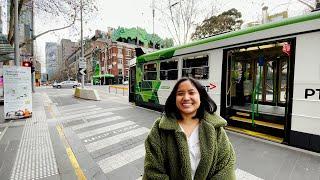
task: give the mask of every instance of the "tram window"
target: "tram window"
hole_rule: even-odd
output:
[[[155,63],[151,63],[153,64],[145,64],[144,67],[144,80],[156,80],[157,78],[157,64]]]
[[[184,77],[192,77],[196,79],[208,79],[209,77],[209,71],[208,60],[208,56],[201,56],[197,57],[194,57],[186,59],[183,60],[183,64],[182,75]]]
[[[168,61],[162,62],[160,64],[160,80],[176,80],[178,77],[178,68],[177,70],[178,65],[178,61],[176,60],[172,61]]]

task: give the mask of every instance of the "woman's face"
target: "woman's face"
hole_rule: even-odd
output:
[[[180,112],[182,116],[190,115],[195,116],[198,108],[199,108],[200,104],[200,96],[198,91],[194,85],[188,80],[186,80],[179,84],[176,95],[176,105]]]

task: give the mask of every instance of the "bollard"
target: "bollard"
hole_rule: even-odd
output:
[[[109,95],[110,93],[110,85],[109,87]]]
[[[123,97],[124,95],[124,88],[122,88],[123,90]]]

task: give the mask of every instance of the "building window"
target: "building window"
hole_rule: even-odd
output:
[[[129,49],[127,49],[126,56],[131,56],[131,50]]]
[[[122,75],[122,69],[119,69],[119,70],[118,74],[121,75]]]
[[[118,58],[118,64],[122,64],[122,58]]]
[[[156,80],[157,78],[157,64],[155,63],[151,63],[149,64],[145,64],[144,67],[144,80]]]
[[[182,76],[185,77],[192,77],[196,79],[208,79],[209,77],[208,55],[204,56],[190,57],[188,58],[183,60]]]
[[[118,54],[122,54],[122,48],[118,48]]]
[[[170,61],[161,62],[160,64],[160,80],[176,80],[178,77],[178,60],[172,60]]]

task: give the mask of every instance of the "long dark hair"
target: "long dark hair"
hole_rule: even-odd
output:
[[[179,86],[182,82],[186,81],[190,81],[195,87],[198,91],[200,96],[200,100],[201,102],[196,114],[193,118],[197,118],[202,119],[204,116],[205,111],[206,111],[211,114],[212,114],[217,110],[217,106],[216,104],[210,97],[203,86],[196,80],[192,78],[188,77],[183,77],[176,83],[174,87],[166,101],[165,106],[165,114],[166,116],[171,118],[182,119],[182,117],[179,110],[176,105],[176,94]]]

